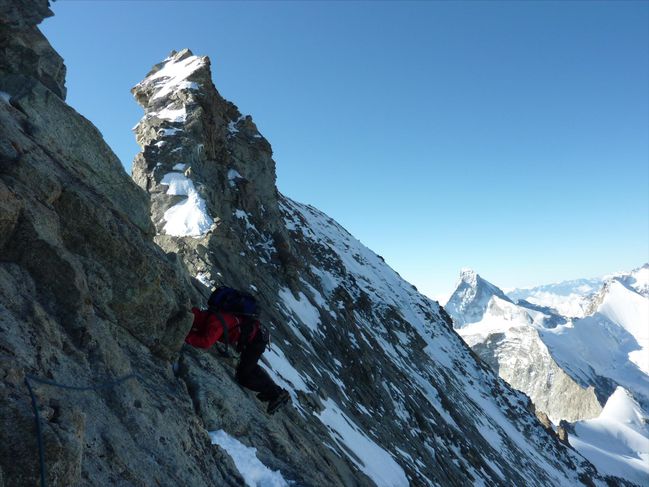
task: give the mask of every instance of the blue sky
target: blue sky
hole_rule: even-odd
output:
[[[214,81],[221,94],[250,115],[273,146],[280,191],[292,198],[315,206],[332,216],[422,291],[433,297],[451,291],[461,267],[470,267],[501,287],[532,285],[629,269],[649,261],[649,2],[531,2],[266,2],[61,0],[52,4],[55,15],[40,26],[68,65],[68,102],[97,126],[128,170],[138,149],[131,130],[143,113],[128,91],[172,50],[186,48],[211,58]]]

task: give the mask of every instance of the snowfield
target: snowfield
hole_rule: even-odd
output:
[[[557,407],[559,401],[573,402],[573,413],[580,411],[587,419],[575,422],[575,434],[569,436],[570,443],[604,473],[621,476],[641,485],[649,485],[649,317],[649,295],[646,291],[649,266],[646,265],[629,273],[619,273],[602,280],[578,280],[526,290],[516,290],[503,300],[500,290],[472,272],[462,271],[460,281],[446,308],[454,319],[458,332],[474,350],[487,355],[487,362],[494,362],[502,377],[519,387],[539,404],[545,404],[546,395],[554,395],[548,405]],[[586,387],[601,387],[607,380],[618,386],[598,414],[594,415],[596,403],[586,407],[585,401],[594,401],[594,396],[587,393]],[[567,387],[575,397],[562,397],[559,389],[552,389],[556,387]],[[554,416],[543,407],[555,424],[566,417]],[[558,314],[558,308],[571,313],[573,317]],[[516,305],[509,297],[520,297]],[[567,375],[570,379],[560,378],[557,374]]]

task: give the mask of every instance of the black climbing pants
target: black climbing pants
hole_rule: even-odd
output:
[[[252,342],[247,345],[240,354],[239,364],[237,365],[235,377],[238,383],[247,388],[261,394],[269,400],[276,397],[283,389],[276,385],[268,374],[258,363],[268,343],[263,339],[261,331],[255,337]]]

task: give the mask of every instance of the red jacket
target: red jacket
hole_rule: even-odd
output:
[[[203,311],[197,308],[191,308],[194,315],[194,320],[192,328],[184,341],[193,346],[206,349],[210,347],[218,341],[224,342],[223,325],[216,315],[207,311]],[[220,313],[228,329],[228,340],[230,344],[237,344],[241,334],[241,326],[244,320],[233,314],[225,313]],[[255,321],[249,337],[248,342],[252,341],[259,329],[259,322]]]

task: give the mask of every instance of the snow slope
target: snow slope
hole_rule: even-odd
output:
[[[603,300],[596,311],[623,328],[632,335],[637,342],[639,349],[631,351],[629,355],[630,360],[634,363],[645,373],[649,375],[649,299],[626,287],[620,280],[611,281]]]
[[[521,396],[503,391],[495,395],[494,385],[481,367],[469,358],[468,351],[454,335],[439,329],[434,316],[441,311],[436,303],[420,294],[377,256],[331,219],[314,208],[283,198],[281,205],[287,227],[298,241],[308,242],[308,249],[318,256],[319,265],[310,267],[316,281],[311,288],[318,293],[309,297],[312,304],[319,308],[322,322],[314,329],[315,318],[308,324],[300,324],[301,318],[308,318],[311,314],[304,302],[305,296],[295,299],[288,297],[287,290],[280,291],[281,309],[290,308],[290,318],[297,321],[301,334],[317,338],[321,332],[328,337],[327,315],[343,313],[347,305],[335,299],[342,288],[357,299],[353,313],[356,329],[349,332],[348,341],[361,357],[366,344],[376,353],[386,354],[384,373],[375,377],[392,403],[389,415],[416,442],[421,442],[431,454],[449,455],[442,430],[449,428],[464,437],[481,444],[483,466],[479,468],[459,456],[456,464],[476,479],[477,484],[497,485],[510,477],[512,466],[524,458],[527,466],[517,471],[525,485],[574,485],[553,456],[545,456],[546,440],[528,436],[507,409],[522,407]],[[341,403],[330,398],[324,401],[325,408],[318,416],[329,428],[332,441],[340,446],[377,485],[408,485],[401,470],[407,467],[421,474],[420,480],[410,485],[434,485],[413,453],[401,442],[377,444],[373,439],[376,433],[361,426],[369,419],[384,416],[387,411],[379,405],[363,404],[357,397],[358,378],[343,373],[335,366],[331,374],[340,391]],[[427,421],[432,421],[437,434],[420,436]],[[429,417],[423,424],[416,420],[422,408],[430,408]],[[468,270],[463,277],[468,281],[479,278]],[[502,303],[514,306],[502,292]],[[463,410],[461,417],[453,412],[454,407]],[[388,373],[392,380],[380,380],[381,376]]]
[[[577,422],[574,427],[575,433],[569,437],[571,444],[584,456],[597,466],[600,472],[623,477],[640,485],[649,485],[649,419],[644,411],[625,389],[618,387],[608,400],[599,417],[589,420]]]

